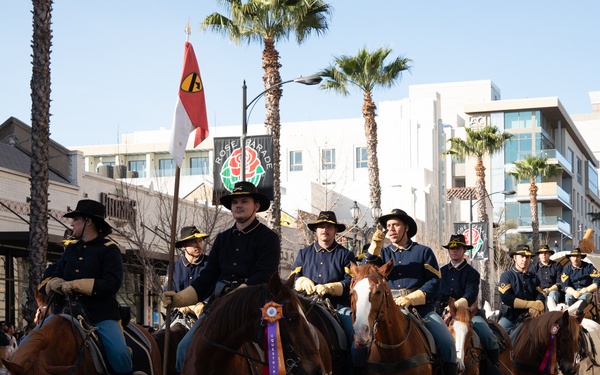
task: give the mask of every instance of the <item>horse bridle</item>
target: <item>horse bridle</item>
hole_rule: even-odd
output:
[[[482,362],[483,358],[476,352],[476,348],[472,345],[470,349],[471,356],[471,360],[467,363],[465,363],[465,367],[464,372],[465,372],[474,366],[478,364],[476,363]],[[449,328],[450,326],[450,322],[453,321],[460,321],[453,316],[452,314],[448,314],[450,318],[446,324]],[[473,325],[472,321],[468,323],[468,324],[471,329],[473,329]],[[473,339],[473,335],[471,338],[471,343]]]

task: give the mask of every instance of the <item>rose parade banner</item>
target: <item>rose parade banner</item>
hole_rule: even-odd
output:
[[[219,138],[214,138],[214,150],[215,154],[213,170],[214,172],[214,189],[213,204],[217,203],[219,197],[229,193],[233,190],[235,183],[242,180],[241,165],[241,156],[240,137],[221,137]],[[261,136],[250,136],[246,137],[246,167],[245,179],[257,186],[259,192],[265,195],[272,200],[274,195],[273,186],[273,144],[272,137],[268,135]]]
[[[467,244],[472,244],[473,248],[471,251],[467,250],[465,254],[472,259],[488,259],[489,255],[488,223],[472,223],[471,232],[469,229],[469,223],[455,223],[454,226],[456,234],[463,234]],[[473,234],[473,242],[470,241],[470,232]]]

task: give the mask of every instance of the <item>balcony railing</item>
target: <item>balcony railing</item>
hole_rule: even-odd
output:
[[[554,229],[549,227],[556,227],[555,231],[556,230],[560,231],[564,233],[570,233],[571,225],[560,217],[558,216],[550,216],[540,215],[539,222],[540,228],[547,227],[543,229]],[[531,218],[518,218],[518,227],[531,227],[531,222],[532,222]]]

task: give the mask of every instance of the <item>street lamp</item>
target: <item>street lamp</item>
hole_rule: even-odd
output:
[[[470,206],[469,211],[469,244],[473,247],[473,234],[472,230],[473,218],[473,208],[478,202],[495,194],[512,195],[516,194],[516,190],[505,190],[491,193],[484,196],[478,199],[477,201],[473,202],[473,189],[470,189],[469,198],[469,202]],[[472,259],[472,248],[469,251],[469,258]]]
[[[248,103],[247,102],[247,87],[244,79],[242,88],[243,92],[243,115],[242,126],[241,149],[241,157],[242,181],[245,181],[246,169],[246,158],[245,143],[247,131],[248,117],[248,108],[256,104],[257,100],[264,96],[268,92],[273,89],[292,82],[308,85],[315,85],[320,83],[323,79],[318,75],[311,75],[304,77],[300,77],[290,80],[280,82],[273,85],[264,90]]]
[[[356,256],[357,255],[358,255],[356,250],[357,246],[357,240],[358,226],[357,228],[359,218],[361,212],[359,206],[357,205],[357,201],[354,201],[352,208],[350,210],[351,215],[352,219],[352,226],[353,224],[352,231],[353,236],[352,245],[352,249]]]

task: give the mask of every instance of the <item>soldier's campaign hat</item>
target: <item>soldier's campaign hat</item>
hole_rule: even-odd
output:
[[[235,183],[233,191],[230,194],[222,196],[220,199],[221,204],[227,208],[227,209],[231,210],[231,203],[234,198],[246,195],[252,196],[256,201],[260,202],[260,207],[257,212],[262,212],[267,210],[270,206],[270,199],[266,195],[259,193],[255,185],[247,181],[240,181]]]
[[[347,227],[343,224],[338,222],[335,213],[331,211],[321,211],[315,223],[308,223],[307,226],[311,231],[315,231],[317,227],[320,223],[328,223],[333,224],[336,228],[338,232],[343,232]]]
[[[551,255],[555,253],[555,251],[551,249],[548,245],[543,245],[537,252],[537,254],[544,253],[549,253]]]
[[[178,247],[183,247],[185,242],[188,240],[193,239],[202,239],[208,237],[208,235],[204,233],[202,233],[194,226],[187,226],[180,229],[180,238],[175,242],[175,246]]]
[[[396,208],[389,213],[380,217],[378,221],[385,230],[388,219],[396,218],[403,222],[408,228],[408,238],[412,238],[416,234],[417,230],[417,226],[415,220],[411,217],[404,211],[400,209]]]
[[[90,218],[94,222],[96,226],[99,231],[106,235],[110,234],[112,231],[112,227],[105,220],[105,207],[102,203],[89,199],[83,199],[78,202],[75,209],[63,215],[63,217],[72,218],[77,217]]]
[[[441,246],[447,249],[452,249],[456,248],[460,246],[464,247],[465,250],[468,250],[473,249],[473,246],[466,243],[465,236],[462,234],[452,234],[450,238],[449,242],[447,245],[443,245]]]
[[[583,259],[588,255],[585,253],[583,253],[579,247],[572,249],[570,253],[565,255],[568,257],[575,256],[581,256],[582,260]]]
[[[532,253],[530,249],[529,245],[524,244],[522,245],[518,245],[515,250],[510,250],[508,254],[510,258],[517,254],[525,256],[532,256]]]

